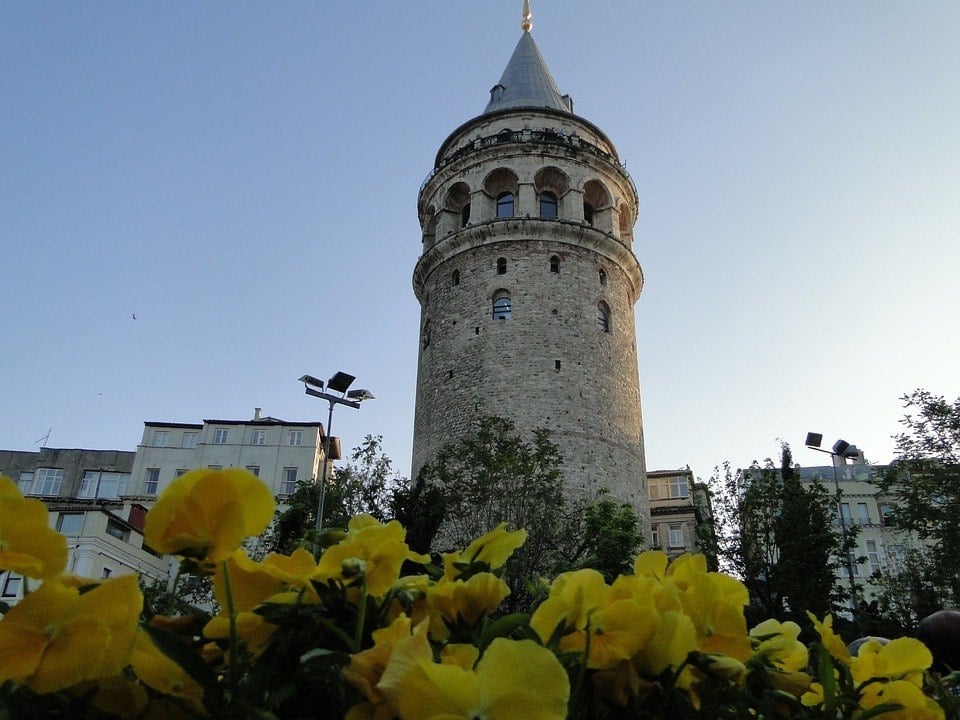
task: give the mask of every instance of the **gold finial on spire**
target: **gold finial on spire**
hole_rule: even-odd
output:
[[[532,19],[532,14],[529,0],[524,0],[523,6],[521,27],[524,32],[530,32],[533,26]]]

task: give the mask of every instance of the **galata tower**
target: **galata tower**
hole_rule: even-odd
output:
[[[648,517],[643,431],[633,308],[642,290],[644,274],[631,248],[639,204],[636,190],[611,141],[599,127],[574,113],[572,97],[561,94],[532,36],[529,3],[525,1],[519,41],[482,113],[455,129],[440,146],[435,163],[419,192],[418,209],[422,233],[422,253],[413,272],[413,286],[421,311],[412,477],[447,443],[475,432],[479,418],[496,415],[511,420],[522,434],[545,427],[563,454],[566,492],[590,498],[606,487],[612,498],[632,504],[642,519]]]

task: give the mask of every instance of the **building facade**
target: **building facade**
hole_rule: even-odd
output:
[[[43,448],[37,452],[0,451],[0,473],[15,480],[23,494],[41,500],[48,506],[50,526],[66,536],[68,545],[67,572],[83,577],[104,578],[136,572],[148,581],[168,582],[174,571],[171,559],[159,555],[144,544],[143,525],[147,507],[127,496],[136,453],[127,451]],[[0,600],[12,604],[23,596],[25,579],[15,573],[3,572],[0,576]]]
[[[418,198],[423,250],[414,270],[413,285],[421,310],[412,477],[445,445],[474,432],[480,417],[497,416],[510,420],[523,435],[544,427],[563,453],[566,491],[590,498],[605,486],[617,500],[630,503],[645,521],[648,509],[636,342],[633,308],[643,288],[643,272],[631,248],[639,198],[612,142],[599,127],[574,113],[571,97],[560,93],[530,33],[529,12],[525,12],[522,35],[483,112],[454,130],[442,144]]]
[[[713,518],[708,489],[705,484],[697,482],[692,471],[688,467],[683,469],[647,471],[647,477],[650,497],[651,547],[664,550],[671,558],[683,553],[713,552],[709,544],[702,541],[705,533],[713,533]],[[712,568],[716,567],[716,557],[707,557]]]
[[[205,420],[199,424],[145,421],[141,442],[138,446],[128,493],[146,502],[152,500],[176,477],[191,469],[200,467],[217,468],[237,467],[246,469],[261,478],[281,500],[293,493],[298,482],[316,480],[322,460],[325,435],[320,422],[290,422],[271,417],[262,417],[258,408],[252,420]]]

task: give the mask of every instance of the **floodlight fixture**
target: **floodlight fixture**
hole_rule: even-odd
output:
[[[305,374],[298,380],[306,385],[312,386],[318,388],[322,390],[324,387],[324,381],[321,380],[313,376]]]
[[[359,402],[375,399],[375,396],[368,389],[355,389],[347,392],[347,398],[355,400]]]
[[[820,448],[822,441],[823,437],[821,433],[808,432],[806,436],[805,445],[809,448]]]
[[[355,379],[355,376],[350,375],[341,371],[339,371],[327,381],[327,389],[336,392],[345,393]]]
[[[832,447],[833,453],[837,455],[844,456],[851,444],[842,439],[838,439]]]

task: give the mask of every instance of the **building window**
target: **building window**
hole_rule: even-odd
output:
[[[57,495],[60,491],[64,473],[64,469],[48,468],[39,468],[36,473],[33,488],[33,494],[38,495]]]
[[[107,521],[106,532],[107,534],[120,540],[126,541],[128,537],[128,530],[123,525],[113,519]]]
[[[34,472],[24,471],[19,473],[17,485],[22,494],[26,495],[30,494],[34,480]]]
[[[457,287],[460,283],[460,270],[454,270],[452,274],[452,284]]]
[[[225,428],[219,428],[215,430],[213,444],[227,444],[228,438],[229,430]]]
[[[248,465],[245,469],[252,474],[258,477],[260,476],[260,466]]]
[[[668,528],[668,538],[669,548],[674,549],[682,548],[685,546],[683,528],[681,524],[670,524]]]
[[[468,201],[461,209],[460,213],[461,227],[466,227],[469,223],[471,212],[471,206]]]
[[[881,569],[880,562],[880,558],[876,541],[872,540],[866,541],[868,559],[870,566],[871,574],[879,573]]]
[[[509,319],[511,317],[512,303],[509,295],[502,293],[498,293],[493,300],[493,318],[499,320]]]
[[[661,546],[659,529],[658,525],[652,528],[651,537],[651,548],[655,549],[659,549]]]
[[[184,468],[180,468],[175,471],[175,477],[179,477],[187,473],[188,469]]]
[[[422,335],[422,346],[425,350],[425,348],[429,347],[431,339],[431,324],[428,319],[424,324]]]
[[[296,491],[298,468],[296,467],[284,467],[283,472],[280,489],[280,495],[291,495]]]
[[[60,515],[57,521],[57,530],[62,534],[66,536],[75,537],[80,535],[82,531],[84,522],[84,515],[81,513],[67,513]]]
[[[862,525],[866,525],[870,524],[870,520],[868,507],[867,503],[863,502],[857,502],[858,518],[858,523]]]
[[[288,437],[288,444],[291,446],[301,446],[302,444],[303,430],[290,430]]]
[[[218,471],[223,469],[223,465],[219,464],[211,464],[206,467],[211,470]]]
[[[496,264],[497,270],[497,274],[500,275],[506,274],[507,262],[505,258],[502,257],[497,260]]]
[[[605,286],[607,277],[606,271],[601,267],[598,272],[599,281],[601,286]]]
[[[101,579],[107,579],[111,577],[112,573],[112,569],[106,567],[102,569],[101,574]]]
[[[851,509],[849,503],[841,503],[841,518],[843,524],[849,526],[852,524],[852,520]]]
[[[514,216],[514,195],[509,192],[505,192],[498,195],[496,201],[496,215],[498,219],[510,218]]]
[[[894,506],[887,504],[881,504],[879,508],[881,519],[881,524],[885,527],[897,527],[895,515],[895,510]]]
[[[128,473],[105,472],[95,471],[86,471],[81,482],[79,497],[84,498],[105,498],[114,499],[126,494],[130,477]]]
[[[610,332],[610,314],[609,307],[602,301],[598,304],[597,313],[597,317],[598,327],[604,332]]]
[[[551,192],[544,192],[540,194],[540,217],[544,219],[556,219],[558,214],[558,204],[556,195]]]
[[[583,210],[584,220],[587,224],[592,226],[594,222],[594,217],[595,211],[593,205],[585,201],[583,204]]]
[[[550,257],[550,272],[555,273],[559,273],[560,269],[560,260],[558,256],[555,255]]]
[[[23,580],[22,576],[12,573],[8,573],[3,583],[2,592],[0,595],[4,598],[18,598],[22,588]]]
[[[688,496],[688,485],[686,476],[681,475],[679,476],[670,477],[668,483],[670,498],[684,498]]]
[[[148,495],[156,495],[158,490],[158,485],[160,473],[160,468],[147,468],[146,471],[144,483],[144,493]]]
[[[181,448],[190,449],[196,448],[198,437],[198,432],[185,432],[182,437]]]
[[[259,445],[261,446],[265,444],[266,436],[266,430],[262,429],[253,429],[251,437],[251,445]]]
[[[169,437],[169,432],[165,430],[155,430],[153,436],[153,446],[163,448],[168,447]]]

